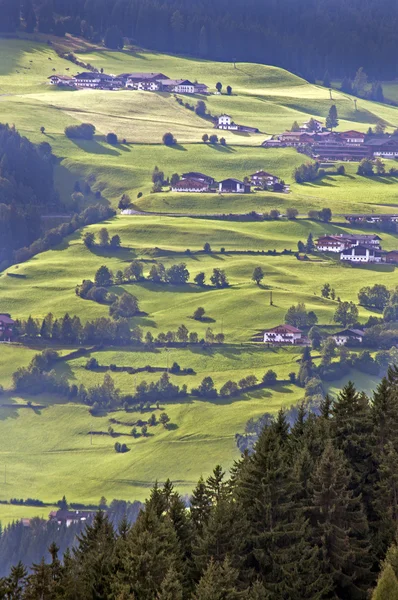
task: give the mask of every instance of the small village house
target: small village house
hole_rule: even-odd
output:
[[[267,172],[263,170],[260,170],[250,176],[250,179],[254,186],[255,185],[261,185],[265,183],[268,185],[273,185],[280,182],[280,178]]]
[[[359,329],[346,329],[342,331],[337,333],[336,333],[331,336],[335,341],[336,345],[340,346],[347,345],[348,342],[355,343],[362,343],[365,332]]]
[[[190,81],[186,79],[173,80],[171,79],[161,79],[157,81],[160,85],[160,90],[165,92],[187,94],[195,94],[195,85]]]
[[[295,147],[300,145],[313,144],[314,140],[314,134],[303,132],[285,132],[278,137],[280,141],[287,146],[291,146]]]
[[[293,345],[301,343],[303,338],[303,332],[299,329],[290,325],[279,325],[279,326],[269,329],[264,332],[264,343],[281,344],[289,345]]]
[[[250,193],[251,189],[250,184],[244,182],[233,178],[229,178],[219,182],[219,193]]]
[[[371,138],[367,140],[365,144],[369,149],[371,153],[374,157],[388,158],[393,159],[398,157],[398,141],[397,136],[393,136],[386,138]]]
[[[50,85],[57,86],[74,86],[75,84],[75,78],[71,76],[65,75],[56,75],[54,74],[48,78]]]
[[[91,511],[71,511],[61,509],[57,511],[51,511],[49,514],[49,521],[57,522],[60,525],[65,525],[68,527],[72,524],[79,523],[83,523],[91,519],[95,516],[95,512]]]
[[[14,335],[14,331],[15,321],[11,318],[9,314],[0,314],[0,341],[8,342],[12,341]]]
[[[161,73],[154,73],[150,72],[148,73],[137,73],[123,74],[119,76],[125,83],[125,87],[129,89],[143,90],[150,91],[155,91],[159,90],[160,86],[159,80],[168,80],[167,76]]]
[[[237,124],[233,121],[231,115],[224,114],[220,116],[219,115],[217,124],[215,127],[222,130],[227,130],[240,132],[245,133],[259,133],[259,129],[254,127],[243,125]]]

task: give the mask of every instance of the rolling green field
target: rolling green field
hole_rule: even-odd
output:
[[[97,269],[104,264],[116,272],[134,259],[143,260],[146,275],[155,260],[168,265],[184,261],[190,272],[190,283],[184,286],[159,285],[148,282],[113,287],[115,294],[134,293],[144,314],[130,321],[155,335],[183,325],[203,336],[207,327],[226,333],[226,346],[206,351],[193,347],[154,352],[109,348],[92,354],[102,365],[166,367],[174,361],[196,372],[191,376],[170,376],[173,382],[192,388],[209,374],[219,389],[229,378],[235,381],[252,373],[260,379],[269,368],[275,370],[280,380],[287,380],[290,372],[298,370],[298,349],[268,349],[251,341],[266,328],[282,323],[287,310],[293,303],[302,302],[317,314],[321,325],[332,330],[337,301],[321,298],[321,285],[331,283],[340,299],[356,301],[359,288],[381,282],[390,288],[398,284],[397,272],[391,264],[352,268],[322,255],[306,262],[295,259],[298,241],[328,233],[352,232],[337,215],[346,212],[392,212],[398,206],[396,178],[359,178],[355,164],[346,165],[346,176],[331,176],[307,185],[292,184],[290,194],[261,192],[245,195],[151,193],[151,175],[155,164],[168,175],[197,169],[219,179],[230,176],[241,178],[263,168],[292,182],[292,170],[307,159],[292,149],[271,150],[260,147],[266,137],[314,117],[325,118],[331,103],[328,91],[274,66],[215,63],[139,51],[111,52],[69,39],[51,42],[72,48],[79,58],[109,72],[160,71],[173,78],[182,77],[207,83],[213,93],[217,81],[233,87],[233,95],[213,95],[203,98],[211,114],[230,113],[236,122],[258,127],[262,134],[246,135],[225,132],[227,147],[204,145],[201,135],[212,132],[211,124],[180,105],[168,94],[127,91],[66,91],[50,88],[46,79],[53,73],[76,73],[76,67],[56,54],[55,47],[27,36],[23,39],[0,39],[0,120],[12,123],[33,142],[49,141],[58,160],[55,183],[66,205],[77,179],[91,182],[93,191],[102,191],[102,202],[116,205],[122,193],[129,193],[137,211],[158,214],[123,216],[77,232],[56,248],[0,273],[0,309],[16,318],[71,315],[78,315],[82,321],[108,315],[108,307],[77,297],[75,287],[84,279],[93,279]],[[0,499],[35,497],[52,504],[65,494],[70,501],[91,503],[106,498],[144,499],[154,481],[170,477],[182,493],[188,493],[201,474],[206,475],[218,462],[228,469],[239,455],[234,438],[249,418],[296,404],[303,396],[303,389],[283,382],[230,400],[173,402],[164,407],[174,425],[167,430],[158,425],[148,438],[131,438],[130,431],[138,414],[122,412],[91,418],[87,407],[50,396],[17,398],[12,390],[12,372],[28,364],[39,348],[1,344],[0,349],[0,383],[7,391],[0,399],[0,472],[7,466],[7,485],[0,484]],[[398,126],[398,108],[359,100],[356,112],[352,98],[333,90],[342,129],[365,130],[382,118],[390,130]],[[301,217],[295,221],[235,222],[193,216],[244,212],[296,207],[303,216],[309,209],[330,206],[336,218],[332,224],[317,223]],[[87,357],[58,363],[55,372],[70,383],[96,385],[104,375],[84,369]],[[97,233],[102,226],[121,237],[122,249],[86,248],[81,239],[87,229]],[[215,267],[224,269],[231,285],[228,289],[200,288],[192,283],[194,276],[204,270],[208,279]],[[88,121],[98,128],[93,142],[73,141],[64,137],[65,126]],[[140,380],[154,381],[159,375],[114,373],[115,384],[123,394],[132,393]],[[0,518],[3,522],[34,514],[47,514],[48,510],[0,505]],[[115,440],[106,434],[112,417],[122,422],[114,430],[131,450],[124,455],[113,451]],[[353,371],[351,375],[359,387],[370,394],[378,380]],[[398,248],[398,235],[382,234],[384,250]],[[166,130],[177,136],[178,146],[169,149],[160,142]],[[266,274],[261,287],[250,281],[255,266],[261,266]],[[104,138],[111,130],[128,143],[110,147]],[[202,305],[209,319],[205,324],[193,320],[191,314]],[[360,306],[360,320],[364,322],[373,313]],[[266,251],[292,250],[292,254],[265,255]],[[202,253],[203,243],[210,242],[212,254]],[[44,406],[39,409],[26,406],[29,400]],[[345,379],[329,387],[335,394]],[[85,204],[94,202],[91,194]],[[200,97],[187,100],[194,104]]]

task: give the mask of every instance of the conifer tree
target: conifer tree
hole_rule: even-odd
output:
[[[195,531],[200,532],[203,528],[204,524],[207,523],[211,510],[211,498],[203,477],[201,477],[190,499],[190,515]]]
[[[222,565],[211,560],[204,574],[198,584],[192,600],[238,600],[245,597],[246,593],[238,590],[237,586],[238,574],[237,570],[233,569],[227,558]]]
[[[378,580],[376,588],[372,596],[372,600],[398,600],[398,580],[390,564],[387,562],[384,567],[382,571]]]
[[[177,572],[173,566],[169,568],[163,581],[159,592],[157,596],[157,600],[183,600],[183,589],[178,576]]]
[[[336,105],[333,104],[330,108],[329,111],[328,115],[326,119],[326,128],[331,130],[332,131],[337,127],[339,123],[337,109]]]
[[[367,539],[367,522],[359,499],[354,497],[349,488],[350,478],[348,468],[341,451],[335,449],[329,440],[315,471],[312,482],[313,491],[310,511],[311,517],[313,542],[319,549],[319,558],[321,571],[332,578],[334,592],[337,598],[366,598],[366,590],[372,580],[371,568],[373,559],[369,555],[369,547]]]

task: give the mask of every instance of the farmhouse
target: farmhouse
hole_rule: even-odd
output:
[[[10,316],[9,314],[0,314],[0,341],[11,341],[13,337],[15,322]]]
[[[327,235],[319,237],[315,243],[318,251],[323,252],[340,252],[346,249],[349,249],[355,246],[364,245],[377,250],[381,250],[381,244],[380,246],[381,239],[378,235],[352,234],[340,234],[336,235]]]
[[[113,76],[102,73],[86,72],[75,75],[75,82],[78,87],[97,89],[110,89],[122,86],[122,80],[117,78]]]
[[[206,84],[200,83],[195,82],[194,85],[195,90],[195,94],[208,94],[208,87]]]
[[[59,86],[73,86],[75,83],[75,78],[70,76],[64,75],[53,75],[48,78],[49,80],[50,85]]]
[[[299,329],[290,325],[280,325],[276,327],[265,331],[264,334],[264,343],[285,344],[291,344],[293,345],[302,342],[303,332]]]
[[[250,184],[244,182],[233,178],[229,178],[219,182],[219,193],[250,193],[251,189]]]
[[[189,178],[184,178],[175,184],[170,187],[173,192],[190,192],[194,193],[201,192],[205,192],[209,191],[209,183],[195,179]]]
[[[280,178],[267,172],[263,170],[260,170],[250,176],[250,179],[254,185],[259,185],[265,182],[269,185],[272,185],[280,182]]]
[[[123,74],[118,77],[124,81],[125,81],[125,87],[131,89],[156,91],[160,88],[159,80],[166,80],[169,78],[161,73],[153,73],[139,73]]]
[[[365,332],[361,330],[357,329],[346,329],[331,336],[335,341],[338,346],[346,345],[349,342],[357,342],[362,343]]]
[[[188,94],[195,94],[195,85],[191,81],[182,79],[178,80],[164,79],[159,79],[158,82],[160,86],[159,88],[161,91],[177,93]]]
[[[250,133],[259,133],[259,129],[254,127],[247,126],[234,123],[231,116],[224,114],[218,117],[218,123],[216,126],[217,129],[236,131]]]
[[[396,135],[388,138],[372,138],[367,140],[365,144],[370,151],[373,156],[377,157],[390,158],[394,158],[398,157],[398,139],[396,139]]]
[[[341,252],[340,257],[340,261],[348,261],[354,263],[377,263],[381,262],[382,257],[380,252],[368,246],[355,245],[355,246],[346,249]]]
[[[49,514],[49,520],[54,521],[61,525],[62,523],[68,527],[72,524],[84,522],[94,517],[96,512],[80,511],[61,510],[56,511],[51,511]]]

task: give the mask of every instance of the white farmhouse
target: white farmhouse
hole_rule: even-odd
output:
[[[373,248],[365,246],[357,245],[350,248],[343,250],[340,255],[340,260],[355,263],[377,263],[381,262],[381,253]]]
[[[295,345],[301,342],[303,337],[303,332],[299,329],[290,325],[280,325],[276,327],[265,331],[264,334],[264,343],[285,344]]]
[[[341,346],[345,345],[350,341],[355,342],[362,343],[365,332],[361,330],[357,329],[346,329],[331,336],[335,341],[337,346]]]

